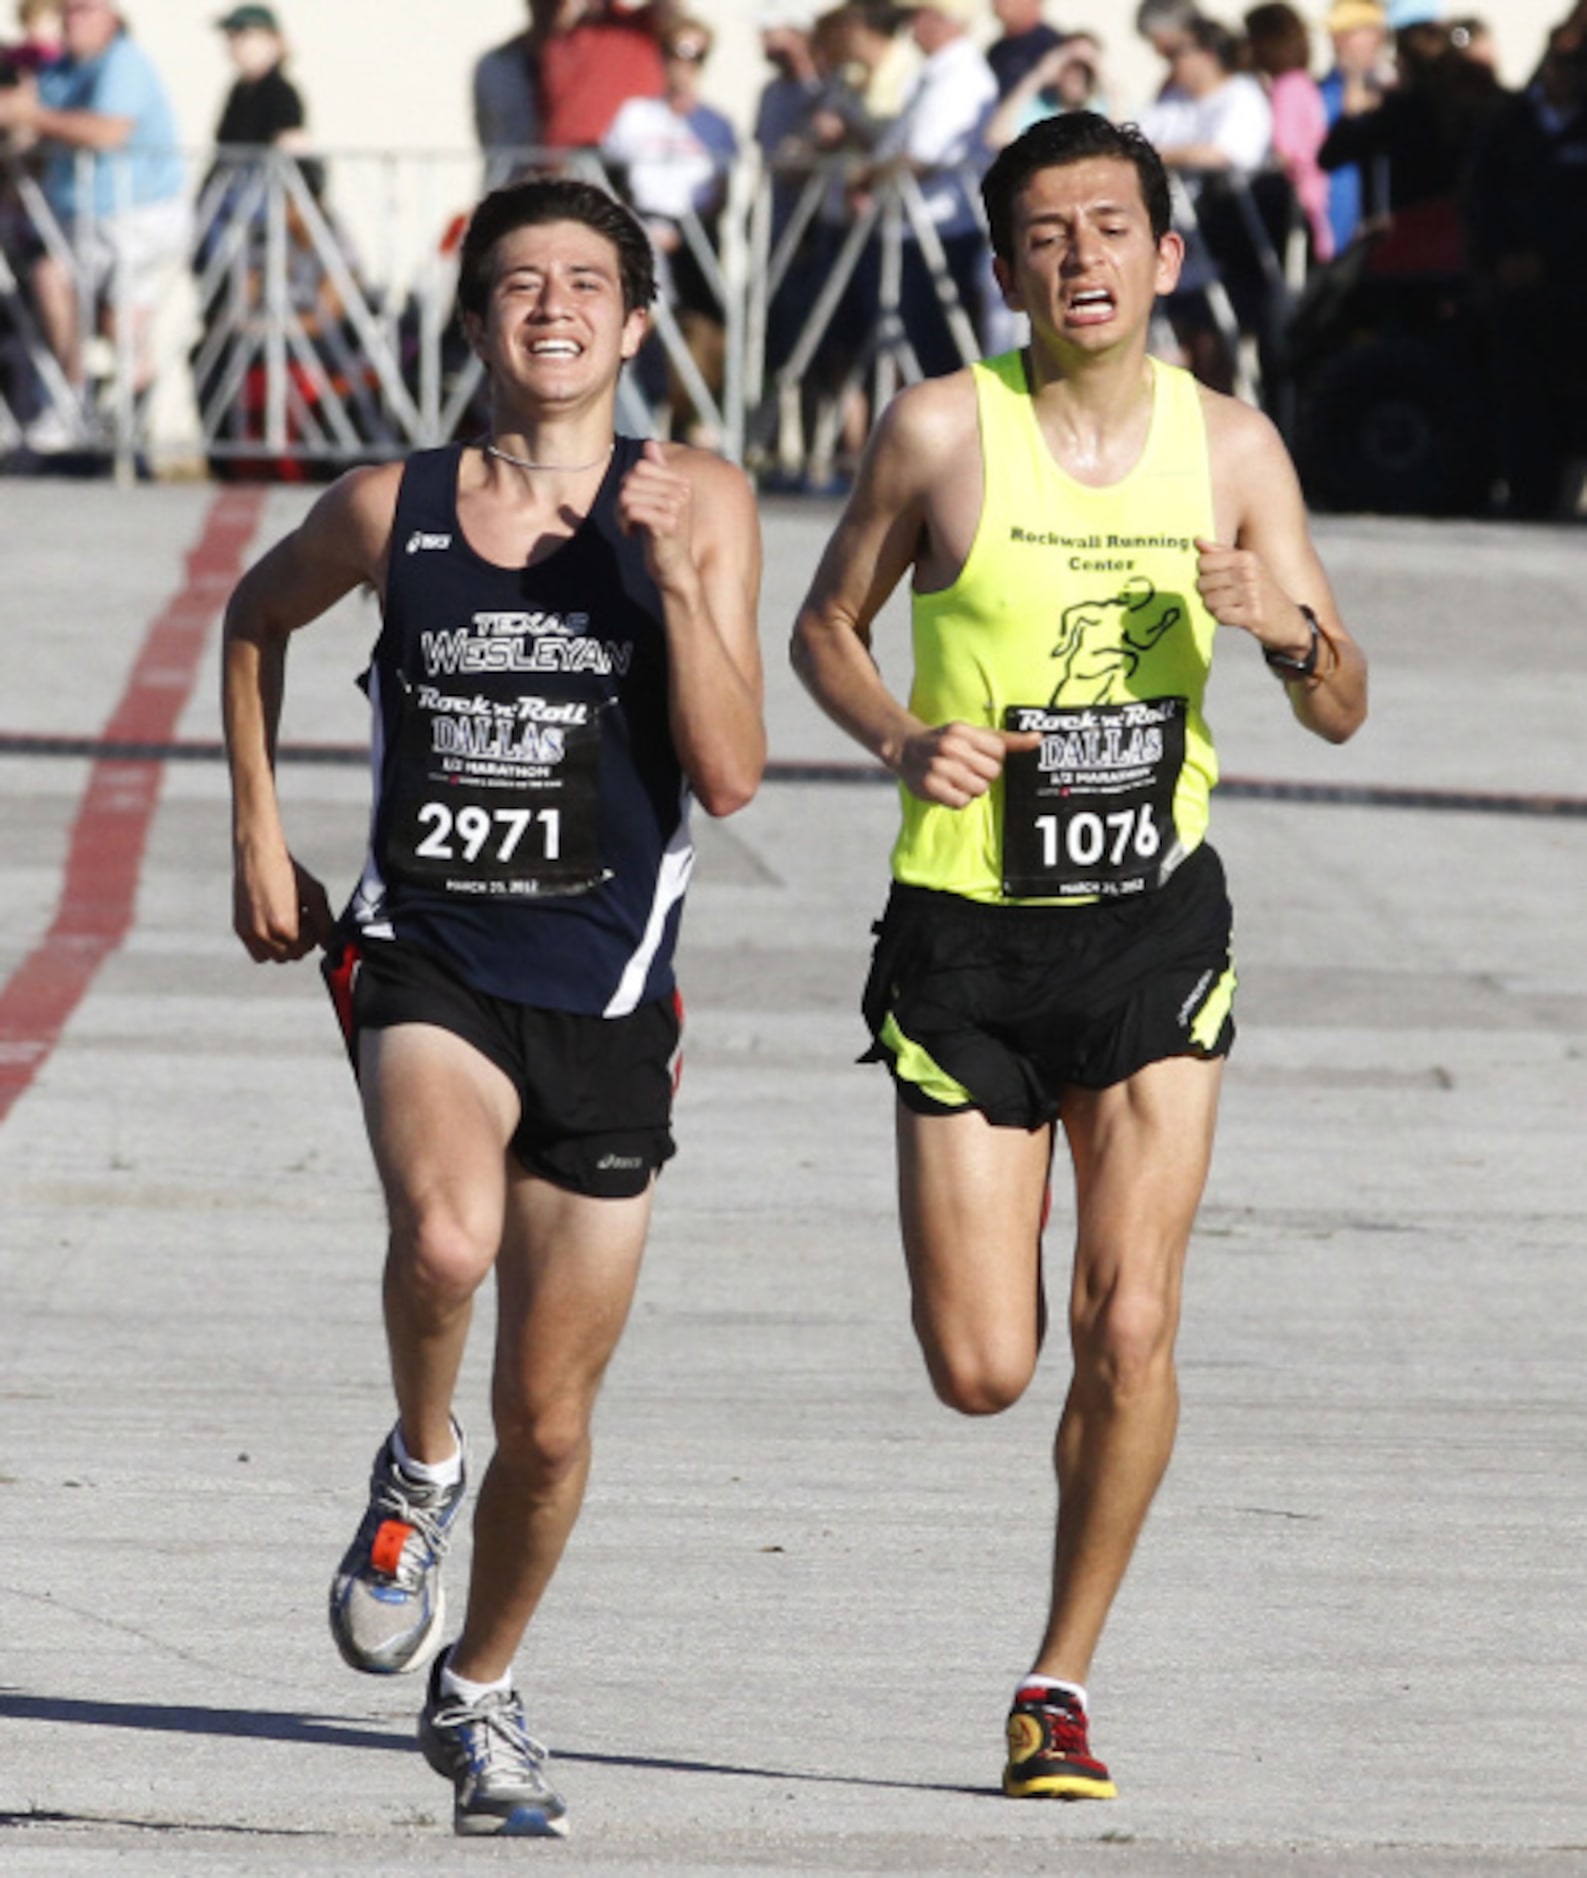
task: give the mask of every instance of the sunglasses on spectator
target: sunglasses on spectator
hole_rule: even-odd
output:
[[[665,47],[665,56],[670,59],[686,63],[703,63],[707,56],[708,47],[699,42],[687,41]]]

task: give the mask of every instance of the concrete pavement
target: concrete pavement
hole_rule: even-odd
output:
[[[176,589],[213,614],[214,570],[185,562],[212,518],[213,490],[7,482],[1,499],[0,992],[28,970],[82,867],[86,802],[147,836],[128,873],[125,915],[73,928],[81,993],[0,1125],[0,1857],[7,1873],[418,1873],[534,1859],[589,1872],[1226,1874],[1411,1878],[1587,1870],[1587,1281],[1587,963],[1587,820],[1533,802],[1389,807],[1373,790],[1587,798],[1579,728],[1587,718],[1580,531],[1332,520],[1318,530],[1346,609],[1374,661],[1374,720],[1339,752],[1304,737],[1244,641],[1223,647],[1210,708],[1228,776],[1354,791],[1333,804],[1227,795],[1213,817],[1240,913],[1241,1031],[1188,1286],[1180,1447],[1096,1666],[1095,1736],[1122,1789],[1113,1806],[1014,1806],[995,1796],[1004,1706],[1037,1633],[1051,1532],[1050,1433],[1066,1377],[1060,1338],[1025,1403],[994,1422],[960,1423],[933,1403],[912,1343],[893,1213],[889,1097],[882,1072],[858,1069],[857,995],[896,809],[887,786],[771,781],[743,815],[704,827],[682,961],[691,1016],[678,1134],[633,1323],[604,1395],[590,1502],[520,1667],[533,1725],[552,1745],[575,1824],[567,1844],[458,1845],[445,1791],[410,1746],[417,1687],[351,1677],[325,1636],[322,1599],[390,1411],[376,1308],[381,1222],[349,1079],[311,972],[252,968],[229,935],[224,773],[214,761],[168,761],[140,812],[133,773],[18,740],[100,737],[139,677],[145,724],[165,697],[179,742],[217,736],[212,631],[186,667],[145,640]],[[781,644],[834,510],[769,503],[765,624],[774,758],[822,762],[856,755],[787,678]],[[371,610],[355,600],[294,645],[285,738],[333,745],[358,739]],[[295,845],[343,893],[363,849],[366,784],[357,769],[289,764],[282,773]],[[307,498],[278,490],[262,501],[256,546],[288,527]],[[460,1407],[486,1437],[483,1320]],[[1063,1205],[1049,1234],[1050,1284],[1066,1270]],[[883,623],[884,667],[897,672],[903,611]],[[114,883],[113,842],[88,874]]]

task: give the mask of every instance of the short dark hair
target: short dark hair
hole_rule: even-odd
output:
[[[1184,30],[1189,43],[1197,49],[1214,57],[1223,71],[1232,74],[1240,70],[1243,50],[1241,37],[1219,22],[1203,17],[1198,17],[1187,24]]]
[[[1014,204],[1021,190],[1036,172],[1096,158],[1114,158],[1130,163],[1137,173],[1154,240],[1160,241],[1172,226],[1172,207],[1167,172],[1155,148],[1134,123],[1118,124],[1095,112],[1077,111],[1042,119],[1001,151],[982,180],[982,194],[994,253],[1005,262],[1012,261],[1014,245]]]
[[[498,242],[519,228],[566,221],[583,224],[611,242],[617,253],[625,312],[650,306],[657,294],[655,257],[649,238],[633,213],[604,189],[575,177],[534,174],[492,191],[475,208],[462,241],[457,296],[459,311],[484,317],[493,281],[493,256]]]
[[[1306,24],[1294,7],[1285,0],[1272,0],[1272,3],[1256,5],[1245,14],[1244,25],[1253,64],[1258,71],[1275,76],[1294,70],[1307,71],[1311,57],[1310,38]]]

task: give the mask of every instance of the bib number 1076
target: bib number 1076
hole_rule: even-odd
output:
[[[1045,813],[1037,815],[1033,822],[1041,843],[1041,864],[1044,870],[1099,867],[1120,868],[1133,860],[1150,861],[1159,855],[1163,840],[1150,801],[1144,801],[1106,813],[1081,809],[1067,815]]]
[[[1071,707],[1006,706],[1004,728],[1042,734],[1040,747],[1009,751],[1004,769],[1003,892],[1014,899],[1107,898],[1153,891],[1171,870],[1179,839],[1174,813],[1177,784],[1185,762],[1187,701],[1171,697]]]

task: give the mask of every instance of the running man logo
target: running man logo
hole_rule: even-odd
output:
[[[1064,611],[1051,657],[1062,661],[1050,704],[1107,703],[1120,701],[1142,660],[1185,616],[1183,608],[1175,598],[1160,596],[1150,579],[1139,575],[1128,578],[1121,591],[1110,597],[1078,602]]]

